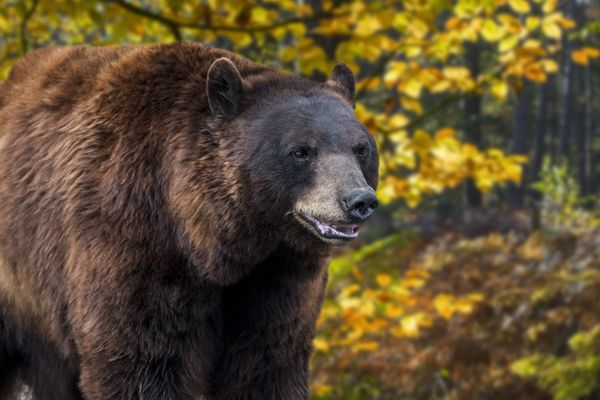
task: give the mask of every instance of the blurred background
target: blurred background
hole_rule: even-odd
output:
[[[6,77],[13,62],[29,51],[46,46],[82,44],[106,46],[141,43],[165,43],[180,40],[200,41],[240,53],[261,63],[323,81],[338,60],[347,63],[358,76],[356,114],[376,138],[381,154],[380,207],[359,242],[338,251],[331,265],[329,290],[320,319],[312,364],[312,399],[542,399],[571,400],[600,398],[600,249],[598,201],[600,186],[600,0],[408,0],[401,1],[307,0],[263,1],[259,0],[195,1],[171,0],[0,0],[0,80]]]

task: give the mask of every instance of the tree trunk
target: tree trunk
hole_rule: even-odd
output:
[[[535,132],[532,155],[530,180],[533,182],[539,180],[539,175],[542,167],[546,146],[545,139],[547,128],[547,115],[549,91],[552,82],[546,82],[540,87],[539,94],[539,100],[535,126]]]
[[[561,116],[559,100],[560,92],[560,84],[561,82],[558,76],[553,76],[547,83],[549,86],[549,90],[547,94],[547,119],[548,143],[549,145],[546,151],[552,164],[556,164],[560,158],[559,149],[559,129]]]
[[[532,95],[532,84],[525,80],[522,92],[517,97],[517,101],[513,112],[512,135],[510,149],[510,154],[528,154],[527,146],[528,138],[528,113]],[[515,207],[519,207],[523,206],[524,194],[523,188],[526,184],[526,174],[523,174],[523,179],[520,185],[512,184],[508,185],[508,195],[510,204]]]
[[[566,34],[564,37],[563,65],[563,69],[561,85],[562,103],[562,116],[560,124],[560,136],[559,155],[567,160],[570,152],[571,141],[572,107],[573,87],[572,77],[573,63],[570,56],[572,49],[572,43]],[[566,18],[573,18],[575,11],[575,0],[566,0]]]
[[[598,167],[600,164],[600,153],[596,151],[594,145],[597,140],[600,139],[600,133],[598,132],[598,128],[597,117],[600,112],[600,107],[598,107],[597,101],[594,101],[595,97],[594,89],[597,88],[593,85],[597,85],[597,81],[592,73],[592,69],[590,66],[586,71],[586,94],[589,112],[587,113],[586,124],[586,130],[588,131],[589,139],[589,148],[588,148],[590,163],[589,167],[590,169],[590,193],[596,194],[600,188],[600,173],[598,173]]]
[[[538,108],[537,113],[535,127],[535,133],[531,159],[531,167],[530,182],[535,182],[539,180],[545,154],[546,146],[547,118],[549,93],[552,83],[549,79],[540,87],[539,94]],[[531,226],[533,230],[538,230],[542,227],[541,220],[542,219],[540,205],[542,198],[541,194],[536,190],[531,190],[530,194],[532,199],[531,208]]]
[[[577,174],[580,192],[583,197],[587,196],[589,188],[588,181],[589,174],[588,171],[588,151],[587,153],[588,142],[587,138],[588,136],[586,123],[587,115],[588,114],[585,84],[585,71],[583,67],[578,67],[574,70],[577,77],[577,85],[578,95],[576,98],[576,118],[573,125],[575,134],[577,150]]]
[[[464,105],[464,114],[465,140],[479,147],[482,146],[481,119],[481,106],[482,100],[480,94],[474,94],[466,98]],[[477,43],[466,46],[466,63],[473,77],[477,77],[480,72],[480,56],[479,45]],[[482,196],[480,192],[476,187],[473,181],[470,179],[465,182],[465,199],[467,207],[477,208],[482,206]]]

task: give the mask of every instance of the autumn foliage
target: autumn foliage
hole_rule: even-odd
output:
[[[317,353],[313,361],[315,378],[314,391],[323,399],[337,398],[352,399],[380,398],[385,399],[548,399],[594,398],[599,394],[598,377],[600,370],[600,326],[597,294],[600,289],[600,264],[595,254],[598,244],[598,231],[576,234],[568,231],[558,235],[513,233],[491,233],[472,240],[454,232],[424,244],[422,238],[401,235],[337,260],[333,267],[335,282],[321,318],[321,334],[316,342]],[[380,265],[382,260],[393,260],[390,265]]]

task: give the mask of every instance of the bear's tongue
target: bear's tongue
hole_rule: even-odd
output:
[[[311,216],[305,215],[306,219],[316,228],[321,235],[328,238],[345,239],[353,239],[357,237],[359,232],[359,226],[355,224],[349,224],[329,223],[321,221]]]

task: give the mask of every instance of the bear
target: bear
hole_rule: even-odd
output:
[[[316,323],[326,288],[328,262],[332,248],[357,238],[360,226],[377,208],[378,154],[374,139],[354,115],[355,77],[345,64],[337,64],[325,82],[318,82],[261,65],[236,54],[199,43],[179,42],[171,44],[106,47],[61,47],[35,50],[16,63],[0,89],[0,344],[0,399],[10,399],[25,387],[33,399],[50,400],[151,399],[260,400],[308,398],[308,365]]]

